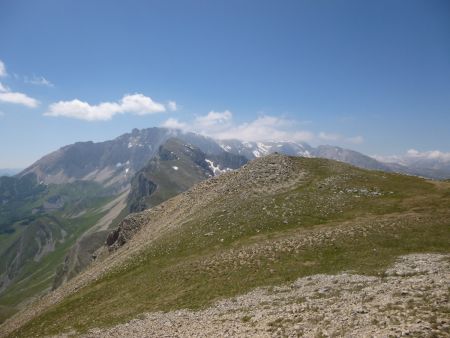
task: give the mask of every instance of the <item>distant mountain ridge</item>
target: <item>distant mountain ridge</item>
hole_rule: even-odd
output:
[[[21,176],[30,173],[36,174],[39,182],[48,183],[67,183],[82,180],[94,181],[116,190],[124,189],[134,174],[145,166],[148,161],[156,155],[160,146],[170,138],[177,138],[198,148],[206,154],[220,154],[224,151],[236,155],[243,156],[249,160],[276,152],[287,155],[294,156],[315,157],[332,159],[348,163],[362,168],[403,173],[437,179],[450,178],[450,164],[437,166],[435,161],[423,161],[406,164],[398,163],[385,163],[374,158],[352,150],[330,145],[311,146],[306,143],[273,141],[253,142],[234,140],[218,140],[198,134],[171,129],[154,127],[140,130],[135,129],[131,132],[122,135],[113,140],[95,143],[91,142],[80,142],[63,147],[39,160],[18,175]]]

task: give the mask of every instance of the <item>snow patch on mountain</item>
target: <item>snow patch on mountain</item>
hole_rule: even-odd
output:
[[[252,152],[255,157],[261,157],[261,153],[257,150],[253,150],[253,152]]]
[[[259,142],[257,142],[257,148],[260,153],[264,155],[266,155],[270,153],[272,147],[263,143]]]
[[[214,176],[217,176],[226,172],[232,171],[232,169],[230,168],[221,169],[219,165],[216,166],[213,161],[209,160],[210,159],[205,159],[205,161],[208,165],[211,170],[214,174]]]

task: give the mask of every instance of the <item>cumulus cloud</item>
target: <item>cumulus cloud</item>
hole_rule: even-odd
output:
[[[97,105],[92,105],[86,102],[77,99],[69,101],[61,101],[51,104],[48,111],[43,115],[55,117],[66,117],[90,121],[104,121],[109,120],[114,116],[118,114],[124,114],[145,115],[165,112],[167,109],[165,105],[154,101],[149,97],[142,94],[136,93],[138,94],[126,95],[118,102],[104,102]]]
[[[163,122],[161,126],[166,128],[173,129],[187,130],[189,129],[187,124],[181,122],[174,118],[170,118]]]
[[[39,105],[39,101],[26,95],[26,94],[18,92],[4,91],[5,90],[1,91],[0,92],[0,102],[10,103],[15,104],[20,104],[28,107],[33,108],[37,107]]]
[[[204,116],[200,116],[196,117],[196,122],[200,125],[207,127],[226,123],[232,120],[232,113],[227,110],[223,112],[219,112],[211,111],[206,115]]]
[[[54,84],[52,83],[44,77],[42,76],[34,76],[31,78],[25,77],[24,80],[25,83],[42,86],[53,87],[54,87]]]
[[[176,129],[198,133],[218,139],[236,139],[244,141],[280,141],[303,142],[319,142],[324,141],[345,144],[359,144],[364,141],[362,136],[346,137],[336,133],[321,132],[316,134],[311,131],[302,129],[303,122],[276,116],[262,115],[253,120],[247,122],[237,123],[234,119],[233,113],[228,110],[223,111],[211,111],[205,115],[197,116],[190,122],[180,121],[174,118],[169,118],[160,126],[172,129]]]
[[[168,128],[178,129],[200,133],[209,136],[219,139],[237,139],[245,141],[296,141],[298,142],[309,141],[314,138],[314,134],[308,131],[297,130],[295,121],[288,120],[283,118],[264,115],[259,117],[252,121],[238,124],[233,121],[233,115],[230,111],[226,110],[222,112],[212,111],[203,116],[197,116],[192,123],[187,124],[171,117],[161,125]]]

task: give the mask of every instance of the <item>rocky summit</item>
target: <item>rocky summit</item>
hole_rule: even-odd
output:
[[[448,273],[450,233],[450,183],[442,181],[432,181],[410,176],[362,169],[331,160],[272,154],[252,161],[238,169],[212,177],[152,208],[127,216],[109,236],[106,244],[96,252],[94,262],[84,271],[5,322],[0,328],[4,336],[187,336],[353,336],[448,335]]]

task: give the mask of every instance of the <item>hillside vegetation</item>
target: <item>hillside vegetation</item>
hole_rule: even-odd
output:
[[[448,253],[450,249],[450,183],[426,180],[414,177],[360,169],[330,160],[289,157],[275,154],[251,162],[240,169],[203,182],[152,209],[127,217],[119,228],[127,243],[111,246],[110,253],[99,259],[89,269],[4,324],[0,330],[15,336],[50,335],[66,332],[81,333],[95,327],[108,327],[131,319],[144,312],[205,308],[218,300],[246,293],[258,287],[284,285],[304,276],[319,274],[333,274],[345,271],[359,274],[380,276],[399,256],[412,253]],[[436,311],[449,311],[444,308]]]
[[[99,207],[107,203],[109,199],[99,185],[91,182],[82,182],[57,185],[46,185],[37,183],[34,175],[30,174],[20,178],[12,177],[1,177],[0,183],[0,323],[19,308],[22,303],[31,297],[51,288],[57,267],[64,262],[64,257],[71,246],[81,234],[97,222],[106,212]]]

